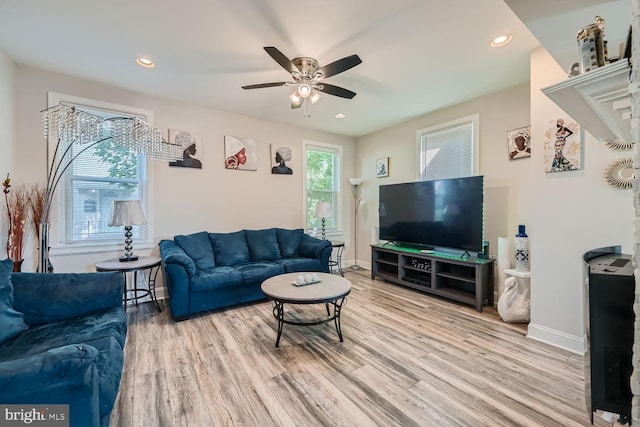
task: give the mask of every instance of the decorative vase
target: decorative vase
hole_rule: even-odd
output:
[[[13,261],[13,272],[21,272],[21,267],[24,260],[24,259],[17,261]]]
[[[525,225],[518,225],[518,232],[515,236],[515,267],[516,271],[521,272],[530,272],[529,261],[529,240],[528,236],[525,231]]]

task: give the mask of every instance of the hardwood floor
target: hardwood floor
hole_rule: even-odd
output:
[[[513,426],[590,426],[585,404],[582,357],[526,338],[526,326],[503,323],[494,308],[485,308],[481,314],[470,308],[370,278],[368,271],[346,273],[354,286],[342,311],[343,344],[339,342],[333,323],[307,327],[285,326],[279,349],[274,347],[277,327],[269,301],[198,315],[179,323],[172,320],[165,305],[161,314],[149,303],[129,311],[129,329],[125,351],[125,366],[118,399],[111,418],[111,426]],[[285,315],[300,318],[327,316],[323,306],[285,306]],[[596,416],[596,426],[614,425]]]

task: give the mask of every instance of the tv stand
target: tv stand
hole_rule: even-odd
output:
[[[372,245],[371,279],[379,278],[389,282],[415,289],[422,292],[439,296],[474,306],[477,311],[481,312],[484,304],[493,306],[494,259],[480,259],[469,257],[462,259],[457,256],[437,253],[427,254],[415,248],[386,244],[388,245]]]

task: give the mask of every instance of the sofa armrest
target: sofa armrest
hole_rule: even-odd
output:
[[[25,322],[31,326],[59,321],[81,316],[108,309],[121,307],[123,298],[124,278],[120,272],[97,272],[95,273],[12,273],[11,279],[14,293],[14,309],[24,314]]]
[[[316,258],[321,259],[325,250],[329,247],[329,254],[331,251],[331,245],[330,241],[317,238],[307,234],[303,234],[300,244],[298,253],[301,257],[312,258]]]
[[[329,264],[329,260],[332,250],[332,246],[330,241],[317,238],[304,233],[299,248],[299,254],[301,257],[314,258],[319,259],[321,264],[321,270],[326,273],[330,273]]]
[[[169,308],[172,315],[175,319],[180,320],[188,317],[190,310],[190,281],[196,272],[195,262],[187,255],[185,251],[172,240],[161,240],[159,244],[162,261],[164,283],[169,295]]]
[[[173,264],[181,267],[185,269],[189,277],[193,277],[196,272],[195,261],[187,255],[185,251],[172,240],[161,240],[159,243],[160,252],[163,264],[164,265]]]
[[[96,362],[99,353],[93,346],[73,344],[50,350],[46,352],[22,358],[0,362],[0,402],[4,404],[41,405],[50,404],[69,404],[70,426],[100,426],[99,395],[99,382]]]

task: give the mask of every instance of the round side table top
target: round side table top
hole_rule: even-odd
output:
[[[312,284],[299,286],[294,285],[297,276],[311,273],[298,272],[296,273],[290,273],[274,276],[266,280],[262,283],[261,288],[264,294],[272,299],[284,302],[297,303],[313,303],[333,301],[345,296],[351,291],[351,285],[350,281],[340,276],[327,273],[312,273],[318,275],[320,282]]]
[[[95,266],[97,271],[116,271],[125,272],[151,268],[161,265],[161,258],[150,256],[148,257],[140,257],[138,260],[134,261],[121,262],[118,258],[104,261],[96,263]]]
[[[345,243],[344,241],[336,240],[330,240],[332,247],[340,247],[345,245]]]

